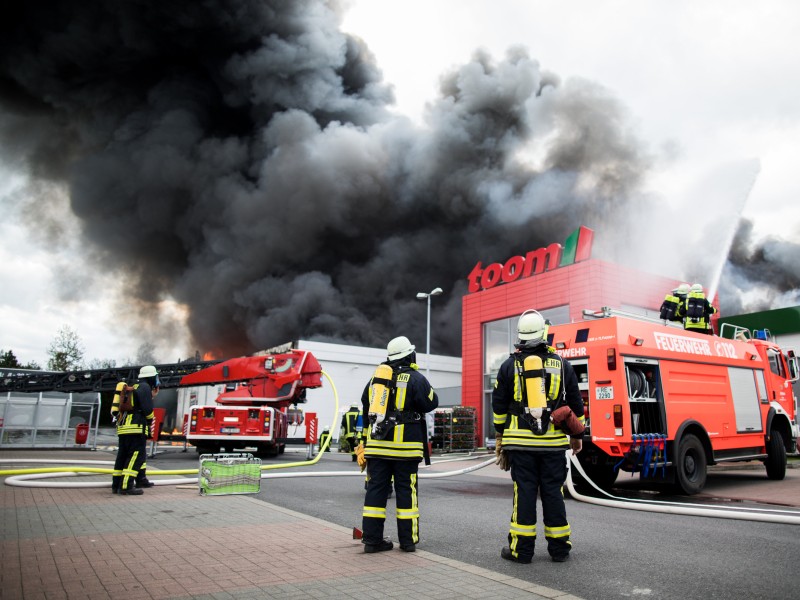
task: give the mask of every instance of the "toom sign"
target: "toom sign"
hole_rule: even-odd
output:
[[[527,252],[524,256],[513,256],[504,263],[492,263],[484,268],[479,260],[468,276],[468,292],[473,293],[485,289],[489,289],[501,283],[508,283],[547,271],[573,264],[590,258],[594,232],[589,228],[582,226],[577,229],[566,239],[563,247],[558,243],[553,243],[545,248],[541,248]]]

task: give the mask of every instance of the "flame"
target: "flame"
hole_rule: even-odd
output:
[[[211,361],[216,359],[216,358],[212,352],[205,352],[203,355],[203,361]]]

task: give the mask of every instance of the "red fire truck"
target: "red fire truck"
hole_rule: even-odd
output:
[[[258,456],[274,456],[284,451],[287,435],[287,410],[290,405],[305,402],[306,389],[320,387],[322,371],[320,364],[310,352],[289,348],[269,354],[229,359],[181,378],[181,387],[224,384],[224,390],[214,402],[191,406],[187,414],[186,439],[202,454],[245,449],[253,449]]]
[[[767,478],[779,480],[785,477],[787,454],[795,452],[798,434],[797,403],[791,383],[798,380],[798,364],[794,351],[779,348],[766,330],[755,332],[727,325],[720,337],[691,332],[654,320],[604,309],[599,312],[584,311],[585,321],[550,327],[551,345],[574,366],[585,403],[586,427],[584,450],[577,456],[588,477],[602,488],[609,489],[620,471],[639,474],[642,480],[664,480],[675,484],[679,492],[692,495],[704,489],[708,465],[726,462],[759,460],[765,463]]]

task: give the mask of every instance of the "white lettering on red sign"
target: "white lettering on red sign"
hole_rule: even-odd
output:
[[[727,342],[723,342],[717,341],[714,345],[715,350],[717,355],[726,357],[731,358],[738,358],[736,348],[733,343]]]
[[[556,353],[565,358],[572,358],[580,356],[587,356],[587,351],[586,347],[577,347],[575,348],[556,349]]]
[[[712,346],[708,340],[702,340],[675,334],[671,334],[654,332],[654,336],[656,347],[662,350],[708,356],[721,356],[731,358],[737,358],[736,348],[733,344],[719,341],[715,342],[712,350]]]

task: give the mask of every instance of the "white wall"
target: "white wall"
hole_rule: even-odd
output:
[[[317,412],[319,432],[332,426],[331,433],[334,439],[338,439],[341,416],[352,403],[360,406],[361,396],[377,365],[386,359],[386,348],[369,348],[300,340],[297,345],[298,349],[310,351],[320,363],[324,372],[331,378],[339,397],[339,410],[334,420],[335,404],[333,391],[327,378],[323,376],[323,384],[321,388],[307,391],[307,403],[298,405],[304,413]],[[461,386],[461,358],[431,355],[429,380],[434,388]],[[417,352],[417,359],[420,366],[420,372],[428,376],[427,370],[428,364],[426,354]],[[296,428],[290,427],[290,437],[305,437],[305,424]]]

